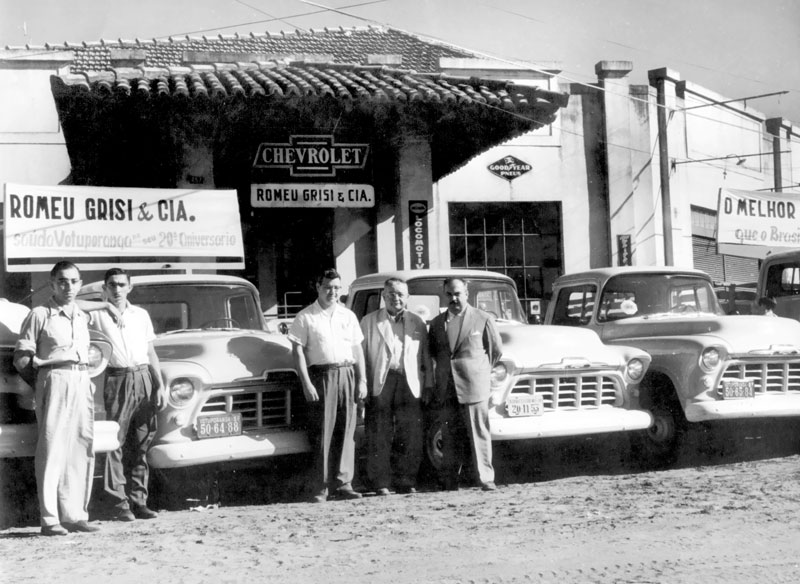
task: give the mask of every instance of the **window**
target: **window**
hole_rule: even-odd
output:
[[[495,271],[509,276],[515,281],[520,299],[524,301],[545,298],[551,289],[553,281],[563,273],[561,214],[561,203],[451,203],[449,207],[450,223],[449,227],[451,266]]]
[[[562,289],[559,293],[552,321],[553,325],[578,326],[588,324],[591,320],[592,313],[595,307],[596,289],[595,285],[583,285],[574,287]]]

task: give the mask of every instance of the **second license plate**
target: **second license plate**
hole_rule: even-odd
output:
[[[754,384],[753,380],[724,380],[723,383],[722,399],[735,399],[754,398]]]
[[[531,395],[511,396],[505,403],[506,411],[510,417],[535,416],[541,416],[543,413],[543,401],[541,396]]]

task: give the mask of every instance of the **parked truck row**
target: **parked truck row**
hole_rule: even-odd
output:
[[[688,424],[701,421],[800,416],[800,323],[793,319],[726,315],[717,300],[710,277],[697,270],[635,267],[592,270],[561,277],[555,282],[543,325],[529,325],[512,278],[493,272],[470,270],[421,270],[388,272],[358,278],[351,284],[346,304],[359,318],[381,306],[381,289],[387,277],[399,277],[409,282],[409,308],[428,322],[447,306],[441,285],[445,277],[458,276],[469,280],[470,303],[494,315],[504,344],[503,358],[492,371],[490,411],[493,441],[525,440],[618,432],[629,432],[641,456],[655,466],[674,461]],[[158,430],[148,457],[153,468],[168,470],[305,453],[311,449],[305,432],[305,402],[286,336],[266,323],[255,286],[240,277],[216,275],[164,275],[134,277],[129,301],[149,311],[157,337],[155,344],[168,394],[168,407],[159,413]],[[31,389],[15,375],[10,357],[25,307],[0,302],[2,366],[0,457],[32,457],[36,433]],[[436,468],[441,462],[440,433],[435,412],[426,414],[426,452],[429,464]],[[768,289],[794,291],[800,270],[796,264],[788,277],[785,266],[779,278],[766,269]],[[101,339],[95,339],[93,382],[99,386],[106,357]],[[79,297],[88,300],[101,298],[101,281],[83,286]],[[98,419],[96,436],[117,436],[111,423]],[[97,440],[98,453],[114,447],[113,440]]]

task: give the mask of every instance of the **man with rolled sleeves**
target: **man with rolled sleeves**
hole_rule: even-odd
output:
[[[431,370],[428,358],[427,324],[418,316],[406,310],[409,295],[407,282],[398,278],[390,278],[385,281],[383,291],[384,307],[365,315],[360,322],[365,339],[364,344],[368,389],[366,408],[367,470],[370,483],[377,495],[390,495],[389,487],[393,484],[399,494],[416,493],[416,480],[423,454],[423,425],[420,401],[422,390],[431,391],[425,377]]]
[[[365,398],[367,393],[362,344],[363,336],[355,313],[338,303],[342,288],[340,275],[333,269],[327,269],[316,279],[317,300],[297,314],[288,335],[293,345],[293,355],[306,399],[309,403],[308,432],[316,457],[315,468],[319,478],[313,502],[325,502],[330,494],[341,499],[356,499],[362,496],[351,487],[355,469],[355,446],[354,437],[357,420],[357,401]]]
[[[442,423],[443,482],[446,489],[457,489],[459,470],[465,459],[464,446],[468,447],[471,460],[479,484],[487,491],[495,490],[488,411],[491,371],[502,355],[502,343],[493,319],[489,314],[468,304],[468,284],[464,279],[453,277],[444,281],[444,291],[448,301],[448,308],[431,322],[429,334],[430,353],[433,360],[435,382],[434,403],[442,408]]]
[[[160,364],[153,345],[155,334],[150,317],[145,309],[131,304],[127,299],[133,288],[128,273],[120,268],[111,268],[105,272],[103,288],[105,297],[116,309],[92,311],[89,328],[100,333],[110,342],[113,350],[105,374],[103,398],[107,418],[119,423],[119,449],[107,453],[104,476],[104,489],[114,519],[121,521],[132,521],[136,519],[153,519],[158,515],[147,506],[149,474],[147,452],[156,432],[156,415],[167,403],[161,380]]]
[[[51,298],[45,305],[34,307],[23,323],[14,354],[14,366],[25,377],[31,364],[35,371],[34,392],[38,434],[35,456],[35,470],[41,520],[41,533],[50,536],[65,535],[69,532],[94,532],[100,528],[88,523],[88,508],[94,471],[93,430],[94,412],[93,391],[88,372],[89,343],[88,316],[74,302],[82,283],[79,269],[72,262],[60,261],[50,271]]]

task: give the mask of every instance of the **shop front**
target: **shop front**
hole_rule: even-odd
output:
[[[439,241],[430,217],[434,209],[433,184],[478,153],[509,138],[552,123],[559,109],[567,104],[567,95],[501,81],[419,73],[386,67],[263,61],[252,63],[195,64],[169,69],[119,69],[97,78],[71,74],[52,77],[52,89],[71,159],[73,184],[119,187],[234,189],[239,199],[245,252],[245,276],[259,288],[267,312],[290,315],[313,298],[313,277],[323,267],[336,266],[347,282],[377,270],[430,267]],[[456,205],[450,209],[453,265],[519,270],[518,283],[531,280],[531,295],[540,296],[530,269],[548,264],[540,259],[559,237],[548,225],[561,225],[558,206],[527,205],[526,209],[489,205],[484,212],[500,223],[478,234],[469,223],[470,210]],[[478,237],[487,251],[480,260],[475,254]],[[513,259],[527,253],[537,261],[530,265]],[[558,251],[553,252],[547,261],[558,261]],[[499,255],[499,248],[512,250]]]

